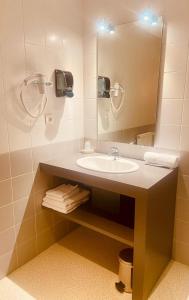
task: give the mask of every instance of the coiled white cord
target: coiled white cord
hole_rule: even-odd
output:
[[[32,118],[37,118],[42,115],[47,105],[48,101],[47,94],[46,96],[45,86],[51,86],[52,84],[53,83],[44,81],[45,77],[45,75],[38,73],[36,73],[26,78],[22,83],[20,87],[20,91],[19,96],[21,103],[26,113]],[[40,94],[44,95],[43,96],[38,106],[42,105],[41,106],[41,109],[35,114],[30,111],[25,104],[23,96],[23,88],[28,86],[30,85],[33,84],[38,85]]]
[[[125,90],[119,83],[115,83],[113,88],[112,86],[111,90],[110,88],[110,99],[111,103],[112,111],[118,115],[122,108],[125,101]],[[113,100],[114,97],[118,97],[121,92],[120,104],[119,104],[117,108]]]

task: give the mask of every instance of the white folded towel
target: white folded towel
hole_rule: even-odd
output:
[[[87,197],[83,199],[82,198],[82,203],[80,200],[79,203],[75,204],[68,208],[60,207],[56,205],[53,205],[53,204],[46,201],[43,201],[42,205],[48,208],[50,208],[54,210],[62,213],[67,214],[71,212],[81,205],[82,204],[87,201],[88,201],[88,197]]]
[[[164,167],[172,169],[176,168],[178,165],[179,160],[179,156],[170,154],[160,153],[150,152],[146,152],[144,155],[144,159],[146,164],[157,166]]]
[[[57,187],[53,189],[47,191],[46,194],[46,195],[58,198],[61,200],[69,198],[70,196],[78,193],[80,189],[79,189],[78,185],[73,186],[69,184],[64,184],[62,185]]]
[[[87,190],[81,188],[77,185],[73,186],[69,184],[64,184],[60,186],[59,186],[54,189],[50,190],[46,192],[46,196],[44,197],[42,205],[46,207],[51,208],[55,210],[66,214],[72,211],[82,204],[83,203],[89,200],[89,196],[90,192]]]
[[[64,210],[66,211],[74,207],[78,207],[81,204],[85,202],[90,198],[86,197],[81,200],[76,202],[68,203],[70,204],[65,203],[61,203],[56,201],[50,200],[48,198],[44,198],[43,203],[45,203],[53,206]]]
[[[66,195],[67,196],[60,197],[55,194],[53,196],[53,193],[46,193],[46,197],[50,198],[51,199],[55,200],[61,203],[67,201],[69,201],[69,199],[74,197],[78,195],[79,195],[82,190],[79,188],[78,188],[74,190]]]
[[[90,192],[86,190],[81,190],[80,192],[73,196],[69,198],[64,201],[60,201],[55,198],[57,197],[54,197],[46,195],[43,200],[45,203],[47,200],[50,204],[50,202],[54,205],[56,205],[60,207],[66,207],[72,205],[76,203],[82,202],[83,199],[87,197],[88,197],[89,200],[89,194]]]

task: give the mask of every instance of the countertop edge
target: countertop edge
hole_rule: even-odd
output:
[[[91,186],[109,190],[115,192],[123,193],[124,194],[133,197],[141,196],[141,192],[143,195],[147,195],[148,193],[153,188],[168,176],[170,176],[173,172],[177,172],[177,170],[176,169],[172,170],[166,175],[155,183],[148,187],[143,187],[128,183],[108,178],[105,178],[99,175],[97,175],[94,171],[94,174],[89,174],[83,170],[80,172],[79,170],[75,170],[66,166],[59,166],[54,163],[51,161],[47,161],[45,162],[40,162],[40,168],[55,176],[59,176],[66,179],[73,180],[77,181],[81,183],[91,185]]]

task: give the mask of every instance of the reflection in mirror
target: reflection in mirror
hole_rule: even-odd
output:
[[[103,140],[152,146],[154,142],[155,134],[157,109],[158,87],[160,68],[162,33],[163,25],[161,20],[156,26],[141,24],[141,22],[134,22],[122,25],[115,26],[115,31],[112,35],[111,33],[98,34],[98,128],[98,139]]]

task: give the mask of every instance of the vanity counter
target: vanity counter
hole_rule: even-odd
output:
[[[40,167],[45,171],[53,175],[67,179],[83,183],[90,186],[95,187],[102,188],[109,191],[120,193],[127,196],[136,197],[140,193],[146,193],[157,184],[161,181],[170,176],[175,176],[178,170],[172,170],[160,167],[156,167],[147,165],[146,166],[144,161],[129,159],[130,160],[137,163],[139,165],[139,169],[137,171],[129,173],[119,173],[121,174],[97,172],[79,167],[76,163],[77,159],[88,155],[76,154],[70,158],[64,157],[63,159],[53,160],[45,162],[41,162]]]
[[[97,231],[110,237],[118,240],[134,248],[133,291],[132,300],[147,300],[151,291],[172,257],[172,248],[174,227],[175,207],[177,180],[177,169],[173,170],[153,166],[145,165],[144,161],[130,159],[139,165],[139,169],[135,172],[118,174],[112,173],[104,173],[93,171],[79,167],[76,163],[77,159],[87,155],[77,154],[70,158],[66,157],[59,159],[46,162],[41,162],[40,166],[43,171],[64,179],[83,184],[90,187],[97,188],[116,193],[125,197],[132,197],[134,202],[134,230],[96,216],[80,209],[75,210],[74,212],[64,216],[66,218],[81,225]],[[98,200],[103,201],[103,198]]]

